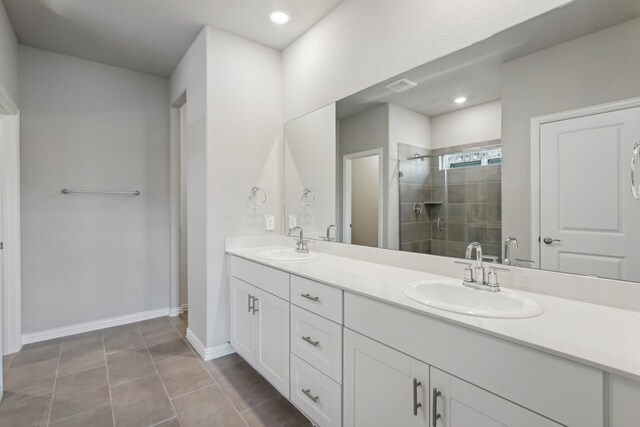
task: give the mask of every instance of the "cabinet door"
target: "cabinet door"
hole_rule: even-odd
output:
[[[440,415],[431,425],[439,427],[560,427],[561,425],[498,396],[432,367],[431,372],[431,397],[435,405],[433,412]]]
[[[273,295],[255,288],[256,294],[256,349],[254,366],[264,377],[286,397],[289,398],[289,303]]]
[[[252,302],[251,297],[255,295],[256,288],[232,276],[230,284],[230,340],[231,344],[240,356],[250,363],[253,363],[255,352],[255,317],[251,309]]]
[[[427,426],[429,409],[428,400],[429,371],[428,366],[406,355],[347,329],[344,331],[344,406],[344,427],[382,427],[397,426],[410,427]]]

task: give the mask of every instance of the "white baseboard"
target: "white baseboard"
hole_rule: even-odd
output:
[[[169,315],[171,317],[175,317],[188,310],[188,306],[189,305],[185,304],[180,307],[176,307],[170,308]]]
[[[128,324],[159,317],[167,316],[171,313],[169,308],[163,308],[126,315],[77,324],[48,330],[24,334],[22,336],[22,344],[26,344],[83,333],[121,325]]]
[[[224,344],[214,347],[207,348],[193,332],[189,328],[187,329],[186,338],[187,340],[193,347],[203,360],[210,360],[234,353],[235,351],[229,343]]]

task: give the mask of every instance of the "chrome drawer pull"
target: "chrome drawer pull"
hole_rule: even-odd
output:
[[[307,337],[303,336],[302,339],[303,340],[312,345],[316,347],[318,347],[320,343],[318,342],[320,341],[313,341],[310,336]]]
[[[441,418],[441,414],[439,412],[438,414],[437,405],[437,398],[441,396],[442,393],[435,388],[433,388],[432,401],[432,427],[436,427],[437,425],[437,420]]]
[[[319,400],[319,396],[313,396],[310,389],[305,390],[305,389],[300,390],[310,399],[315,403],[317,403]]]
[[[255,315],[255,313],[259,311],[258,307],[257,309],[256,307],[256,303],[260,300],[254,296],[253,299],[253,304],[251,308],[252,310],[252,314]]]
[[[418,402],[418,389],[422,384],[417,378],[413,378],[413,415],[416,416],[418,415],[418,410],[422,405],[422,403]]]
[[[308,294],[301,294],[302,297],[313,301],[317,302],[319,301],[319,297],[314,297],[307,293]]]

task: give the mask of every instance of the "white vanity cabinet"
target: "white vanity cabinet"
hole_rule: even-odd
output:
[[[289,398],[289,302],[243,280],[236,276],[246,277],[246,270],[238,269],[232,258],[231,264],[230,293],[230,342],[237,352],[259,372],[286,397]],[[261,268],[277,271],[251,263],[250,269]],[[288,273],[279,280],[285,280],[288,289]],[[265,286],[264,282],[257,280],[258,284]]]
[[[410,427],[429,426],[429,366],[400,352],[347,329],[344,331],[344,427],[382,427],[397,426]]]

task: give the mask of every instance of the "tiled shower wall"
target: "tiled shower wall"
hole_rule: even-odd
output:
[[[399,166],[404,176],[400,178],[400,250],[463,258],[466,247],[470,242],[479,241],[482,245],[484,255],[501,257],[501,165],[496,165],[444,170],[439,170],[437,157],[423,160],[414,160],[402,161]],[[426,154],[426,150],[410,146],[399,144],[399,159],[405,159],[417,153]],[[466,147],[444,150],[434,150],[428,154],[436,155],[457,151]],[[413,214],[413,204],[421,204],[422,212],[418,215]],[[444,230],[438,230],[437,218],[444,218]],[[425,205],[424,202],[439,202],[443,204]]]

